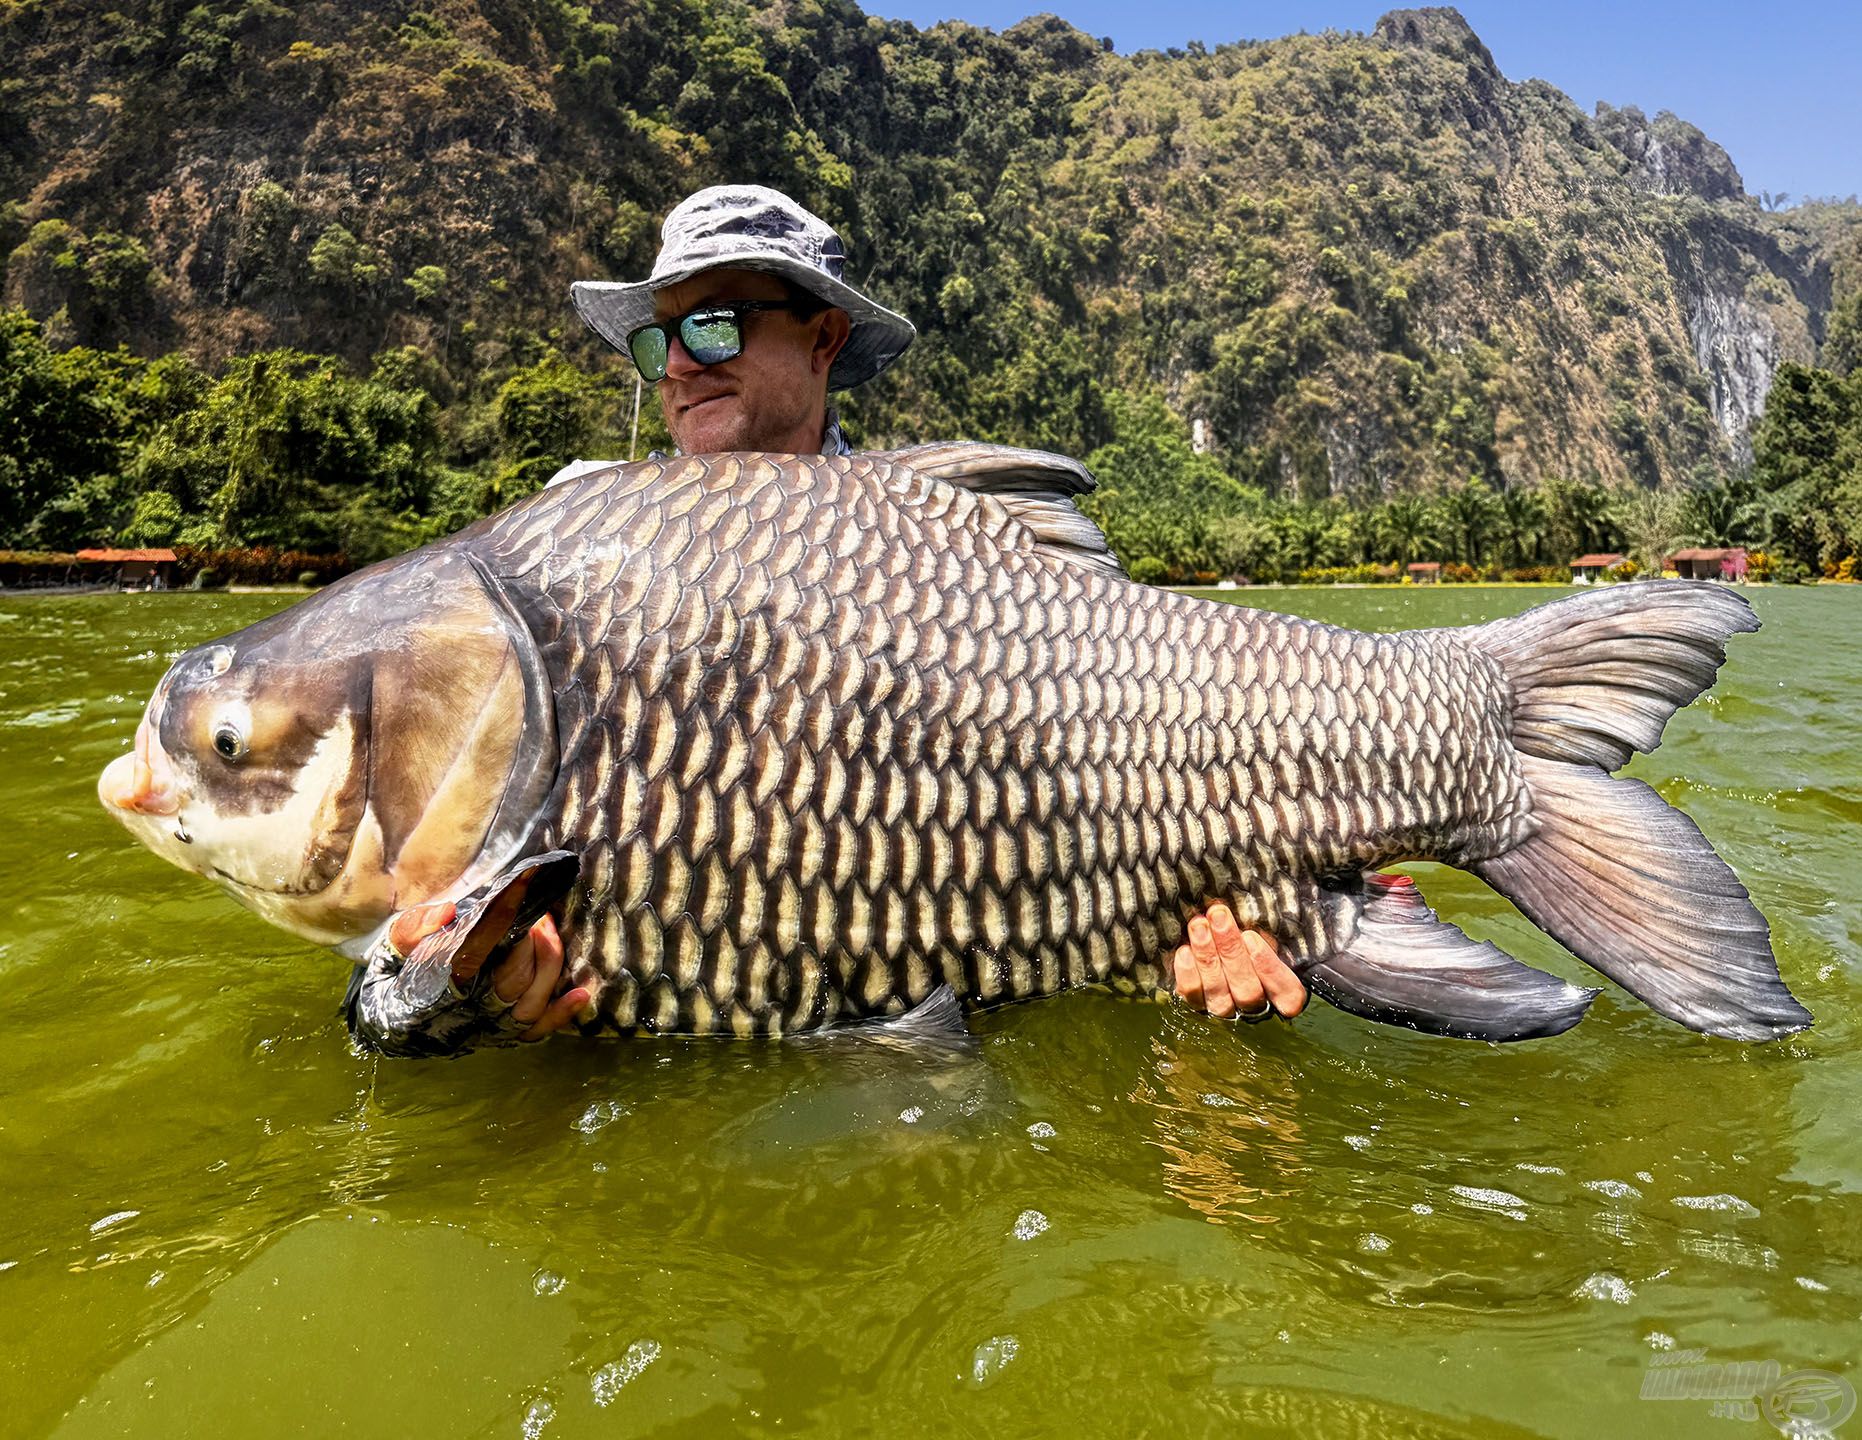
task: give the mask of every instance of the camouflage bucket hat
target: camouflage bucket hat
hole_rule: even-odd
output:
[[[654,319],[654,293],[716,267],[764,271],[783,278],[849,314],[852,332],[828,375],[830,390],[848,390],[878,375],[910,346],[917,332],[909,320],[862,295],[842,279],[847,254],[839,236],[829,225],[784,194],[760,185],[713,186],[687,198],[668,215],[662,227],[662,246],[649,279],[639,283],[577,282],[572,287],[572,302],[585,323],[625,354],[630,333]]]

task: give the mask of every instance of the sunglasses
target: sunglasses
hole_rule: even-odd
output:
[[[628,351],[644,381],[657,382],[666,375],[672,333],[676,330],[680,341],[694,362],[705,367],[737,358],[743,351],[743,324],[745,315],[767,311],[805,312],[804,304],[794,300],[711,302],[681,316],[643,326],[628,334]]]

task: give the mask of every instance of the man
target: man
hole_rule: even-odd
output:
[[[911,323],[843,282],[845,248],[832,228],[782,193],[759,186],[720,186],[698,192],[671,211],[662,228],[662,248],[649,279],[636,283],[579,282],[572,301],[586,323],[633,359],[644,380],[654,383],[674,445],[685,455],[743,451],[844,454],[850,450],[828,402],[829,393],[865,383],[903,354],[916,336]],[[1227,905],[1216,904],[1189,924],[1188,942],[1174,954],[1175,989],[1182,998],[1218,1017],[1295,1016],[1303,1007],[1307,993],[1264,932],[1241,930]],[[494,973],[491,990],[508,1034],[538,1040],[570,1024],[590,995],[579,987],[554,995],[562,967],[562,945],[547,915]],[[451,918],[450,904],[413,910],[398,919],[389,938],[400,955]],[[555,476],[557,481],[612,462],[578,462]]]

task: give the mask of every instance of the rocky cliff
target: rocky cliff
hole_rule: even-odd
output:
[[[0,244],[7,301],[29,307],[61,342],[188,350],[208,359],[287,343],[360,361],[390,346],[417,347],[440,399],[480,394],[551,343],[594,365],[620,365],[577,331],[565,304],[570,279],[640,273],[651,260],[657,215],[694,186],[755,178],[789,188],[847,229],[856,271],[921,325],[920,348],[847,410],[869,440],[961,432],[1090,451],[1115,429],[1119,395],[1155,391],[1233,474],[1287,493],[1391,494],[1484,474],[1510,484],[1559,474],[1658,483],[1722,473],[1741,459],[1777,364],[1817,358],[1831,304],[1831,266],[1857,228],[1854,206],[1769,213],[1748,197],[1725,151],[1675,116],[1603,107],[1591,116],[1543,82],[1509,80],[1455,10],[1393,11],[1372,31],[1123,56],[1049,16],[998,34],[953,23],[922,32],[834,0],[372,0],[369,4],[46,0],[0,9]]]

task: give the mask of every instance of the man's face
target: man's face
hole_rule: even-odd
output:
[[[686,455],[741,450],[806,451],[819,446],[828,370],[848,331],[847,317],[843,311],[827,310],[805,320],[788,311],[753,312],[743,318],[743,352],[736,358],[707,367],[695,363],[674,331],[670,338],[666,375],[656,386],[672,440]],[[737,269],[717,269],[656,293],[655,319],[670,320],[711,302],[787,300],[790,291],[772,274]]]

